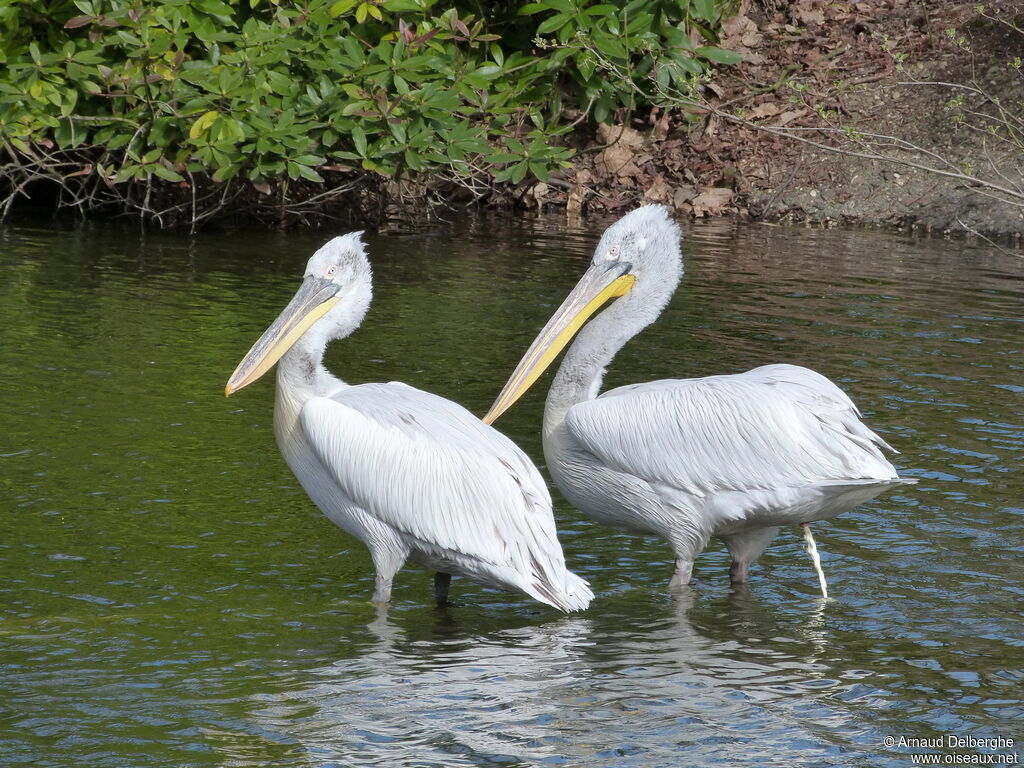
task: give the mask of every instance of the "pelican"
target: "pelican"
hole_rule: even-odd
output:
[[[604,231],[588,270],[533,342],[483,421],[491,423],[523,395],[575,335],[548,393],[543,421],[543,450],[550,473],[565,497],[582,512],[604,525],[664,537],[676,555],[672,587],[690,582],[694,560],[713,535],[723,540],[731,556],[730,579],[737,584],[748,580],[749,568],[783,526],[806,523],[831,518],[904,483],[879,449],[895,450],[861,422],[852,400],[827,378],[807,368],[786,364],[766,365],[740,374],[663,380],[625,386],[598,395],[605,369],[625,343],[660,316],[683,275],[679,230],[663,206],[651,205],[634,210]]]
[[[332,522],[367,545],[376,570],[373,602],[389,603],[393,577],[407,559],[436,571],[435,592],[439,604],[446,603],[451,575],[460,574],[490,587],[521,591],[564,612],[586,608],[593,596],[587,582],[567,570],[557,537],[548,490],[536,467],[512,442],[454,402],[397,382],[348,385],[328,372],[322,362],[327,343],[347,336],[359,326],[371,302],[371,272],[359,231],[329,241],[308,260],[302,285],[285,309],[249,351],[228,380],[224,394],[230,395],[257,380],[278,362],[274,430],[281,453],[308,495]]]

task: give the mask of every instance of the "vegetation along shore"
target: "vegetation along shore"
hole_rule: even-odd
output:
[[[6,218],[30,206],[85,216],[132,216],[163,226],[196,229],[207,224],[254,221],[287,226],[330,220],[379,220],[471,205],[528,209],[565,208],[570,214],[620,212],[644,202],[663,202],[682,216],[732,215],[759,219],[872,224],[1015,238],[1024,230],[1024,80],[1024,3],[784,0],[541,0],[531,3],[418,0],[359,0],[144,2],[137,0],[0,2],[0,213]]]

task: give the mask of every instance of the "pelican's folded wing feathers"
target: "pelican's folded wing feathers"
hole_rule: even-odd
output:
[[[343,389],[330,397],[313,398],[302,408],[301,421],[313,450],[346,496],[365,511],[417,542],[415,546],[440,558],[475,558],[483,563],[544,576],[580,599],[568,609],[584,607],[592,595],[582,580],[565,570],[563,553],[557,539],[548,490],[536,467],[511,441],[460,406],[441,397],[398,383],[360,385]],[[537,587],[546,590],[542,578]]]
[[[711,376],[699,379],[664,380],[612,389],[595,400],[574,405],[566,417],[567,428],[579,444],[607,465],[654,483],[664,484],[697,495],[727,490],[740,491],[896,479],[895,472],[879,448],[887,444],[861,422],[854,403],[828,379],[806,368],[789,365],[769,365],[738,375]]]

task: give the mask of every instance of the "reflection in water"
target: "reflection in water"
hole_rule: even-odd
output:
[[[528,600],[455,580],[452,609],[432,609],[429,574],[413,568],[399,574],[391,613],[376,620],[368,604],[373,574],[369,556],[314,510],[278,455],[270,427],[273,386],[254,385],[244,403],[223,399],[225,376],[294,290],[294,272],[329,233],[207,235],[197,240],[103,230],[0,229],[0,500],[0,679],[0,763],[35,766],[342,766],[513,765],[705,766],[710,764],[908,766],[906,751],[884,749],[884,736],[1019,736],[1024,714],[1024,556],[1024,404],[1021,399],[1024,261],[971,245],[867,231],[830,232],[709,222],[687,232],[685,281],[662,318],[622,351],[608,371],[607,387],[649,379],[737,372],[770,362],[793,362],[817,369],[849,391],[872,427],[903,452],[894,463],[920,485],[863,506],[815,530],[834,598],[822,604],[798,531],[783,531],[741,591],[729,588],[725,552],[713,546],[697,560],[693,589],[678,599],[664,593],[673,562],[664,543],[596,527],[556,497],[560,536],[571,567],[591,582],[598,599],[584,615],[564,618]],[[583,270],[603,221],[581,230],[547,218],[517,223],[481,218],[424,231],[368,237],[378,291],[363,329],[329,351],[327,366],[352,382],[400,380],[484,412],[523,350]],[[501,429],[539,461],[544,381],[501,421]]]
[[[763,765],[853,764],[881,742],[866,708],[884,706],[886,695],[857,673],[848,682],[836,679],[826,657],[823,602],[807,613],[796,645],[783,650],[709,637],[693,625],[687,615],[696,599],[692,590],[682,590],[673,601],[646,605],[640,614],[565,617],[552,622],[475,633],[441,611],[430,625],[413,624],[383,612],[368,626],[376,641],[363,653],[308,670],[303,684],[262,700],[255,713],[259,728],[292,742],[305,757],[319,765],[535,765],[698,766],[749,759],[764,744],[772,745]],[[729,608],[737,621],[762,625],[761,606],[747,594],[737,593]],[[849,703],[857,701],[864,714],[850,716]]]

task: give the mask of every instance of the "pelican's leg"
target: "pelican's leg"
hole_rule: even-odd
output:
[[[393,577],[404,563],[409,553],[409,549],[396,549],[394,544],[388,545],[387,543],[373,542],[370,546],[371,557],[374,563],[376,573],[374,594],[372,599],[373,603],[390,603]]]
[[[738,584],[747,583],[749,576],[749,568],[750,562],[743,560],[734,560],[730,564],[730,579],[731,583]]]
[[[676,568],[669,585],[671,589],[679,588],[688,585],[690,581],[692,573],[693,561],[691,558],[676,558]]]
[[[695,559],[706,546],[710,537],[710,533],[695,527],[689,527],[682,530],[674,531],[667,537],[675,555],[675,571],[669,585],[673,590],[690,584],[693,565]]]
[[[449,589],[452,577],[450,573],[436,572],[434,578],[434,589],[436,602],[438,606],[443,606],[448,604]]]
[[[392,580],[393,576],[383,577],[379,572],[375,578],[375,588],[372,602],[377,603],[389,603],[391,599]]]
[[[808,552],[811,558],[817,574],[823,598],[828,599],[827,586],[820,559],[815,542],[810,530],[808,523],[804,522],[801,525]]]
[[[722,537],[731,556],[730,579],[732,583],[747,583],[749,576],[749,566],[756,561],[779,531],[779,527],[767,527],[748,530],[726,537]]]

